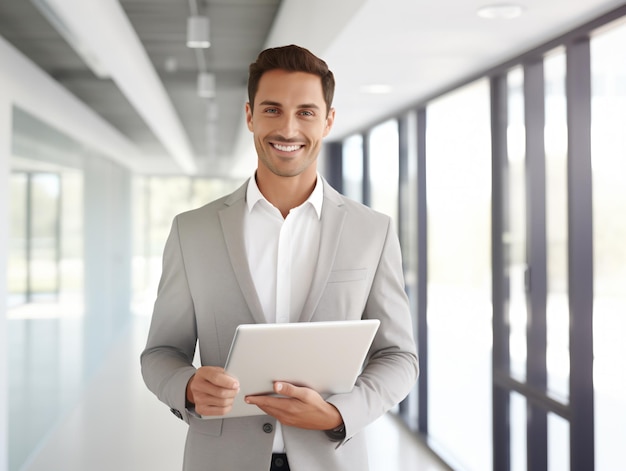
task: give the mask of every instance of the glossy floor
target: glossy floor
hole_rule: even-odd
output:
[[[25,467],[23,471],[48,471],[52,470],[75,471],[169,471],[181,469],[182,454],[186,430],[186,425],[181,421],[176,420],[170,413],[145,387],[140,376],[138,357],[145,339],[147,321],[139,317],[118,342],[103,366],[95,376],[74,409],[46,440],[39,451]],[[447,469],[409,432],[391,416],[384,416],[367,429],[370,453],[371,471],[438,471]]]

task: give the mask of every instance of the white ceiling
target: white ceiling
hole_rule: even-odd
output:
[[[256,166],[255,152],[244,119],[247,67],[262,48],[297,43],[325,59],[336,77],[335,107],[337,111],[335,126],[328,139],[337,140],[399,112],[452,85],[506,61],[599,16],[626,4],[626,0],[517,0],[524,14],[513,20],[487,20],[476,15],[479,8],[491,4],[491,0],[120,0],[1,0],[0,5],[0,34],[99,114],[142,152],[131,167],[145,173],[182,173],[241,178],[249,175]],[[209,70],[217,74],[217,96],[212,104],[217,118],[207,111],[205,102],[198,99],[195,86],[198,68],[192,52],[184,46],[185,22],[193,2],[212,19],[212,46],[205,55]],[[44,2],[51,5],[76,34],[83,33],[82,42],[106,64],[112,79],[96,78],[32,5]],[[391,86],[391,93],[383,95],[362,94],[360,87],[374,84]],[[173,74],[163,69],[166,60],[173,57],[179,60],[179,71]]]
[[[337,85],[334,105],[337,112],[334,128],[328,139],[338,139],[372,124],[464,79],[529,50],[571,29],[625,4],[623,0],[522,0],[515,3],[523,7],[522,17],[509,20],[486,20],[477,15],[478,8],[492,4],[489,0],[354,0],[338,2],[334,0],[284,0],[268,42],[269,46],[294,43],[307,47],[326,60],[336,77]],[[361,85],[386,84],[391,86],[393,91],[385,96],[360,93]],[[240,169],[249,168],[254,157],[249,153]],[[245,130],[240,135],[242,149],[249,138]]]

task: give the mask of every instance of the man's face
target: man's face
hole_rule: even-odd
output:
[[[316,160],[321,148],[322,140],[330,131],[334,118],[334,108],[327,114],[320,77],[305,72],[289,72],[277,69],[262,74],[254,101],[254,113],[248,103],[246,104],[246,113],[248,128],[253,132],[255,145],[259,160],[259,167],[263,166],[277,176],[290,177],[299,175],[306,171],[316,173],[316,165],[312,165]]]

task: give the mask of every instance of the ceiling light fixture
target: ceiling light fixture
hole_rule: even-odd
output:
[[[503,19],[508,20],[517,18],[521,16],[523,12],[523,8],[521,5],[513,4],[492,4],[494,5],[489,5],[479,8],[476,13],[480,17],[486,19]]]
[[[210,41],[209,37],[210,27],[209,18],[206,16],[201,16],[196,15],[188,17],[187,28],[187,46],[190,48],[206,48],[210,47]]]
[[[216,85],[215,74],[205,72],[201,72],[198,76],[198,96],[205,98],[211,98],[215,97],[216,93]]]

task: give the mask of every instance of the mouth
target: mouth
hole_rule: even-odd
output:
[[[292,153],[296,152],[304,147],[304,145],[298,144],[294,144],[286,145],[288,144],[271,143],[271,146],[275,149],[283,153]]]

